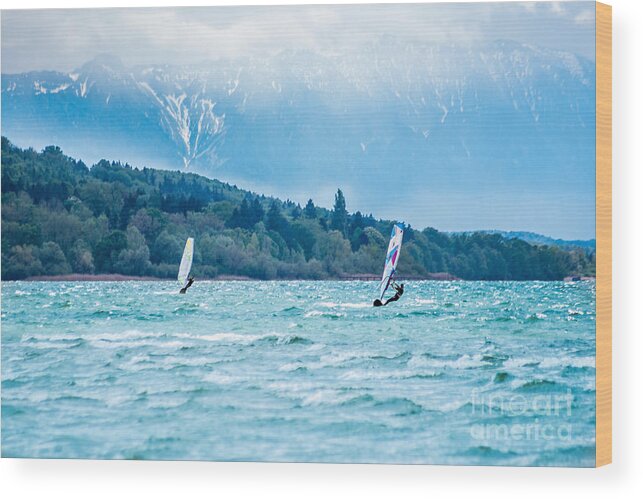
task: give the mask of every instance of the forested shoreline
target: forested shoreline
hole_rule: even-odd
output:
[[[17,280],[40,276],[119,274],[163,278],[175,278],[186,237],[195,237],[194,272],[201,278],[236,276],[257,279],[331,279],[380,273],[393,221],[377,219],[372,214],[348,213],[343,192],[338,189],[333,210],[316,206],[312,198],[305,206],[242,190],[238,187],[191,173],[143,168],[103,160],[89,168],[81,161],[67,157],[57,146],[49,146],[41,152],[16,147],[2,137],[2,280]],[[446,234],[429,227],[419,231],[407,225],[398,270],[400,277],[425,278],[448,275],[467,280],[559,280],[569,275],[595,275],[595,252],[591,249],[533,245],[519,239],[486,233]]]

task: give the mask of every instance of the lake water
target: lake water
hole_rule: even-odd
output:
[[[2,455],[6,457],[351,462],[593,466],[595,451],[595,283],[518,282],[408,282],[402,300],[386,307],[372,308],[375,282],[198,282],[184,295],[179,295],[175,282],[7,282],[2,284]]]

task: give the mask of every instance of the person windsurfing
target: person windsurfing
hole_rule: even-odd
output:
[[[180,294],[185,294],[187,290],[194,282],[194,278],[191,274],[194,250],[194,238],[188,236],[182,256],[177,277],[178,283],[183,286],[180,290]]]
[[[405,290],[403,284],[399,285],[395,282],[394,277],[399,259],[402,243],[404,231],[404,225],[396,222],[393,226],[386,256],[383,274],[379,286],[378,299],[374,300],[373,305],[377,307],[386,305],[391,302],[399,300]],[[382,301],[387,290],[392,285],[396,292],[394,296],[383,302]]]
[[[383,302],[381,300],[377,299],[374,301],[373,306],[384,306],[391,302],[399,300],[404,292],[404,284],[402,283],[398,285],[397,283],[392,283],[392,286],[396,291],[395,295]]]
[[[195,280],[193,276],[190,276],[185,286],[180,290],[180,294],[185,294],[188,288],[193,284],[194,280]]]

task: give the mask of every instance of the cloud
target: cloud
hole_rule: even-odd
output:
[[[573,2],[565,6],[564,15],[553,14],[546,3],[501,3],[326,5],[252,7],[225,7],[11,10],[2,12],[2,72],[11,72],[42,69],[70,71],[101,53],[112,53],[128,64],[180,64],[276,52],[287,49],[305,49],[318,52],[331,52],[362,49],[378,36],[391,36],[402,42],[477,44],[498,39],[505,39],[569,51],[593,58],[593,52],[586,48],[593,36],[593,26],[584,22],[591,2]],[[563,9],[556,2],[551,9]]]
[[[574,18],[574,22],[577,24],[589,24],[593,25],[595,22],[595,11],[592,9],[587,9],[577,14]]]
[[[551,12],[558,15],[562,15],[565,13],[565,9],[562,6],[560,2],[551,2],[549,3]]]
[[[537,3],[535,2],[526,2],[522,3],[522,5],[525,10],[531,13],[537,12],[536,11],[537,7]]]

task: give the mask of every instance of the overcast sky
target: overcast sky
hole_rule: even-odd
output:
[[[44,69],[71,71],[102,52],[116,55],[126,64],[193,63],[244,54],[257,54],[295,47],[327,52],[355,49],[372,39],[373,33],[389,34],[401,39],[472,44],[498,39],[506,39],[573,52],[594,60],[594,2],[546,2],[504,3],[292,6],[272,7],[207,7],[189,8],[2,10],[2,73],[12,73]]]

